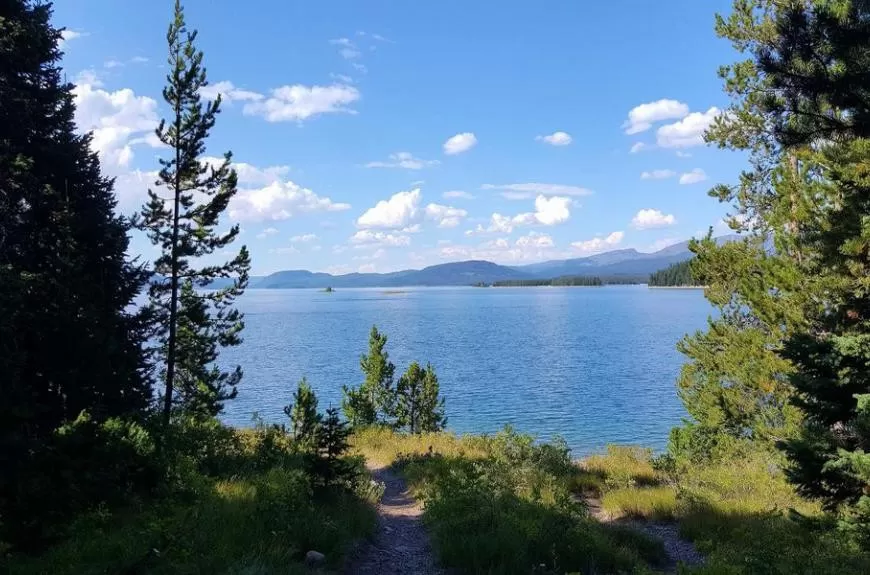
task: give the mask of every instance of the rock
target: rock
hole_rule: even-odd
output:
[[[310,566],[316,566],[322,564],[325,560],[325,555],[315,550],[311,550],[306,553],[305,560],[306,564]]]

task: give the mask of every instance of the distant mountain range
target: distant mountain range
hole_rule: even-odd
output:
[[[587,257],[550,261],[513,267],[477,260],[440,264],[417,270],[405,270],[388,273],[355,273],[339,275],[303,270],[279,271],[264,277],[251,277],[248,287],[260,289],[382,287],[431,286],[451,286],[525,279],[548,279],[561,276],[644,277],[667,266],[693,257],[685,241],[652,253],[644,253],[631,249],[616,250]],[[737,239],[736,234],[715,238],[719,244]]]

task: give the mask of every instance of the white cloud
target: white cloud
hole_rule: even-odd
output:
[[[349,76],[344,74],[340,74],[330,73],[330,77],[344,84],[351,84],[354,82],[353,78]]]
[[[707,176],[703,169],[695,168],[689,172],[683,173],[679,179],[679,183],[685,185],[689,184],[693,184],[705,181],[707,178]]]
[[[355,247],[400,247],[410,245],[411,241],[410,236],[366,229],[357,231],[350,239],[350,243],[355,245]]]
[[[82,37],[86,35],[85,33],[67,29],[61,31],[61,39],[59,43],[59,48],[64,48],[67,43],[71,41]]]
[[[605,237],[596,237],[589,240],[573,242],[571,244],[572,248],[584,254],[590,255],[611,249],[620,244],[624,236],[624,232],[620,231],[615,231]]]
[[[426,218],[438,222],[438,228],[450,228],[457,227],[461,222],[461,220],[467,216],[467,210],[431,203],[425,207]]]
[[[117,60],[109,60],[104,63],[104,67],[108,69],[118,68],[123,66],[123,63]]]
[[[476,136],[470,132],[465,132],[454,135],[443,144],[444,153],[448,155],[456,155],[468,151],[477,144]]]
[[[269,227],[265,229],[255,237],[259,239],[265,239],[265,238],[279,233],[278,229],[273,227]]]
[[[630,110],[628,118],[622,125],[627,135],[635,134],[648,130],[654,123],[665,120],[683,118],[689,113],[689,107],[684,103],[670,99],[661,99],[656,101],[642,104]]]
[[[572,137],[567,133],[560,130],[549,135],[535,137],[536,141],[541,141],[554,146],[565,146],[572,143]]]
[[[677,174],[673,170],[665,169],[657,169],[659,170],[646,171],[642,172],[640,177],[644,180],[659,179],[665,179],[670,178],[675,176]]]
[[[676,156],[682,158],[686,158],[693,157],[691,153],[679,150],[676,151]]]
[[[441,195],[446,199],[466,199],[468,200],[475,199],[475,196],[467,192],[463,191],[455,190],[447,191]]]
[[[88,85],[93,88],[99,88],[103,86],[103,83],[98,74],[95,70],[91,68],[79,72],[74,79],[74,84],[79,85]]]
[[[351,62],[351,66],[359,72],[363,74],[367,74],[367,67],[364,65],[360,63],[356,62]]]
[[[721,112],[717,107],[712,107],[703,113],[694,112],[686,116],[680,121],[662,126],[657,130],[656,137],[658,146],[665,148],[683,148],[704,145],[703,134]]]
[[[403,233],[419,233],[421,230],[421,225],[418,223],[411,225],[401,229],[400,231]]]
[[[234,86],[233,82],[227,81],[221,81],[204,87],[199,90],[201,97],[207,100],[215,100],[220,94],[223,102],[244,101],[259,101],[265,97],[261,94],[256,92],[240,89]]]
[[[415,158],[410,152],[399,152],[389,155],[389,161],[373,161],[366,164],[365,167],[370,168],[400,168],[416,170],[438,165],[440,162],[437,160],[426,160]]]
[[[118,173],[111,168],[122,168],[128,166],[133,157],[132,145],[143,143],[156,147],[160,145],[152,133],[159,123],[157,112],[157,103],[153,98],[138,96],[130,89],[124,89],[113,92],[98,89],[89,84],[78,84],[73,90],[76,107],[75,120],[80,132],[93,132],[92,147],[99,155],[104,166],[108,168],[110,173]]]
[[[134,170],[121,173],[115,176],[115,183],[114,187],[115,193],[118,199],[118,211],[122,213],[128,213],[140,209],[147,198],[147,191],[150,187],[159,193],[159,189],[154,185],[158,178],[158,171],[148,171]]]
[[[654,209],[640,209],[631,221],[633,227],[640,230],[670,226],[676,223],[676,219],[672,214],[665,215],[660,210]]]
[[[147,63],[149,62],[149,58],[141,56],[136,56],[132,58],[131,58],[130,62],[133,63],[137,63],[142,64]]]
[[[398,192],[389,199],[380,201],[373,207],[369,209],[359,217],[356,223],[359,227],[368,228],[401,229],[419,221],[420,213],[419,205],[421,198],[421,193],[419,187],[409,191]]]
[[[269,122],[300,121],[322,114],[335,113],[346,113],[353,114],[357,112],[347,106],[359,100],[361,94],[355,87],[342,84],[335,84],[328,86],[307,86],[298,84],[272,89],[270,97],[263,99],[257,99],[247,102],[243,108],[244,114],[261,116]]]
[[[276,181],[262,188],[240,190],[230,203],[230,217],[235,220],[248,221],[273,221],[282,220],[308,213],[331,211],[340,211],[350,209],[350,205],[346,203],[337,203],[326,197],[320,197],[311,190],[300,186],[292,181]]]
[[[360,57],[361,53],[355,44],[349,38],[338,38],[330,40],[330,44],[340,46],[339,54],[344,58],[348,60],[352,60]]]
[[[570,207],[572,203],[571,198],[558,196],[548,197],[540,194],[535,201],[535,212],[528,212],[519,214],[512,217],[505,216],[499,213],[493,213],[487,228],[480,224],[474,229],[466,231],[466,235],[475,235],[489,233],[511,233],[515,227],[531,225],[538,225],[551,226],[563,223],[570,218]]]
[[[516,246],[522,248],[550,248],[555,246],[554,242],[551,236],[541,233],[532,231],[528,235],[519,237],[515,243]]]
[[[239,183],[243,185],[259,186],[263,186],[280,181],[288,174],[290,170],[289,166],[272,166],[264,168],[259,168],[251,164],[240,162],[231,162],[232,168],[236,170]],[[220,166],[225,159],[212,156],[202,158],[203,162],[215,167]]]
[[[487,190],[502,190],[502,196],[508,199],[529,199],[538,195],[581,196],[589,195],[593,193],[591,190],[577,186],[558,184],[534,183],[519,183],[517,184],[504,184],[500,185],[486,184],[482,185],[480,189]]]
[[[570,207],[572,203],[571,198],[555,196],[549,198],[543,195],[537,197],[535,201],[535,208],[534,219],[539,223],[546,226],[556,225],[567,221],[570,217]]]
[[[312,233],[308,233],[306,234],[296,235],[291,237],[290,240],[291,243],[310,243],[317,240],[318,236]]]
[[[369,264],[364,264],[358,267],[358,273],[372,273],[376,272],[376,265],[373,263],[367,263]]]
[[[635,142],[630,149],[630,153],[636,153],[641,151],[647,147],[646,143],[640,142]]]

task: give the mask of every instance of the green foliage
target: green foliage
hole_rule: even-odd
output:
[[[154,444],[150,435],[141,425],[113,417],[100,423],[84,411],[76,420],[62,426],[32,454],[20,471],[22,480],[14,494],[4,506],[0,534],[0,539],[19,547],[35,548],[61,535],[66,522],[76,514],[87,512],[105,505],[119,505],[130,498],[146,494],[158,485],[162,471],[154,452]]]
[[[398,462],[412,486],[425,500],[425,516],[439,555],[445,566],[471,573],[528,573],[536,570],[547,572],[644,572],[648,564],[659,565],[665,557],[661,544],[628,529],[600,524],[588,517],[583,506],[573,499],[568,488],[577,469],[571,463],[565,444],[536,444],[531,437],[518,434],[509,429],[491,438],[467,440],[474,451],[459,456],[455,443],[450,455],[436,452],[402,457]],[[397,438],[393,440],[400,443],[406,440]]]
[[[360,363],[365,379],[359,388],[354,389],[343,386],[342,408],[351,426],[365,426],[377,423],[389,423],[394,416],[395,408],[395,392],[393,385],[395,366],[389,360],[389,354],[384,349],[388,340],[387,336],[380,333],[374,325],[369,336],[369,352],[361,357]]]
[[[299,383],[296,391],[293,396],[293,403],[284,408],[284,412],[291,421],[291,430],[294,441],[298,444],[308,446],[314,445],[319,426],[321,422],[321,417],[317,411],[318,401],[315,394],[304,377]]]
[[[697,286],[701,284],[693,277],[691,259],[671,265],[650,275],[648,282],[649,286],[661,287],[672,286]]]
[[[223,400],[233,398],[242,375],[240,366],[227,373],[214,365],[218,348],[238,345],[244,324],[242,314],[232,306],[247,286],[250,258],[244,245],[233,259],[221,265],[209,265],[197,269],[192,265],[196,259],[227,249],[239,234],[238,224],[218,233],[222,214],[237,191],[237,176],[231,165],[231,153],[226,153],[222,162],[215,167],[202,161],[206,143],[220,109],[220,98],[204,105],[199,90],[208,85],[201,52],[194,47],[197,33],[188,31],[181,3],[177,0],[167,39],[169,48],[167,84],[162,93],[172,116],[160,122],[156,136],[169,150],[169,159],[161,159],[158,184],[168,191],[169,198],[165,199],[152,189],[137,223],[162,253],[153,263],[154,276],[149,287],[149,309],[154,321],[158,360],[163,369],[160,377],[165,383],[163,415],[168,423],[174,402],[188,413],[205,419],[221,412]],[[217,278],[233,278],[232,284],[222,289],[199,292]]]
[[[328,408],[316,433],[316,449],[313,456],[309,458],[311,474],[315,484],[325,488],[333,485],[353,483],[359,476],[360,470],[357,465],[346,457],[349,447],[348,439],[350,432],[346,422],[341,421],[337,408]]]
[[[423,433],[436,432],[443,429],[447,420],[444,414],[444,399],[439,396],[439,383],[434,369],[429,363],[424,370],[418,363],[413,362],[399,379],[396,390],[397,399],[396,404],[396,427],[405,428],[411,433]]]
[[[190,446],[211,443],[222,446],[216,458],[214,448],[195,452],[200,466],[210,468],[208,475],[193,467],[184,470],[184,490],[174,489],[142,502],[129,501],[127,505],[114,511],[104,508],[80,516],[67,530],[65,540],[40,556],[11,555],[1,564],[3,572],[12,574],[149,573],[164,574],[214,572],[228,573],[305,573],[304,554],[312,548],[326,554],[329,568],[337,568],[352,543],[371,533],[376,521],[371,499],[362,497],[363,490],[336,489],[315,498],[305,463],[289,444],[275,445],[280,436],[272,426],[241,432],[192,417],[181,427],[173,421],[174,445]]]
[[[551,279],[534,279],[506,280],[493,282],[492,287],[525,287],[548,286],[599,286],[603,285],[601,278],[593,276],[562,276]]]
[[[59,65],[61,32],[51,24],[51,4],[26,0],[10,0],[0,4],[0,233],[0,463],[0,528],[10,539],[36,545],[39,537],[52,531],[54,522],[95,503],[101,485],[111,498],[128,487],[127,480],[119,475],[117,488],[109,485],[118,468],[132,463],[128,452],[114,444],[115,435],[100,426],[114,418],[135,420],[144,416],[153,395],[141,344],[146,338],[144,321],[133,304],[147,277],[139,265],[127,259],[129,220],[117,215],[112,179],[102,176],[98,155],[91,150],[91,136],[76,134],[73,85],[67,82]],[[80,421],[75,433],[62,436],[57,428],[70,424],[83,410],[91,414],[94,431],[85,432]],[[97,470],[74,458],[91,454],[107,468]],[[76,476],[67,482],[56,478],[60,473]]]

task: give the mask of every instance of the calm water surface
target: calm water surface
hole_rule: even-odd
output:
[[[506,424],[544,439],[562,435],[577,456],[599,449],[608,443],[637,443],[663,449],[669,429],[685,415],[674,386],[683,359],[674,346],[684,334],[703,327],[711,309],[700,290],[652,290],[640,285],[599,288],[411,288],[395,294],[383,289],[343,289],[330,294],[312,290],[250,290],[238,303],[246,315],[245,343],[234,350],[224,351],[222,362],[241,364],[246,372],[236,400],[228,403],[224,417],[230,424],[249,425],[254,411],[268,422],[285,420],[282,410],[301,376],[306,376],[319,396],[321,408],[340,405],[342,384],[360,384],[359,355],[366,351],[369,330],[374,323],[390,337],[387,347],[398,376],[412,360],[435,365],[449,416],[448,428],[458,432],[496,432]]]

